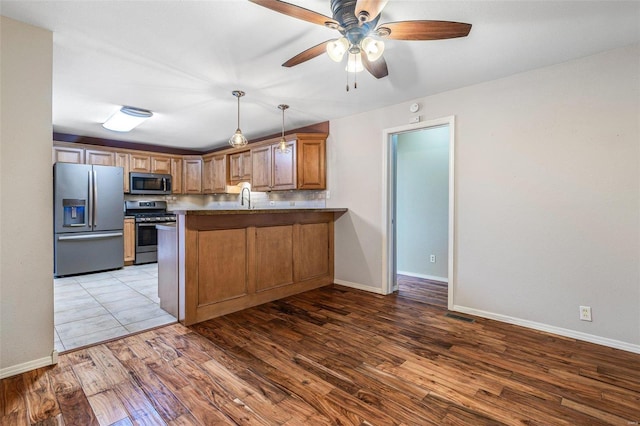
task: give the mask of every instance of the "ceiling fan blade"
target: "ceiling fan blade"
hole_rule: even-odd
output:
[[[378,79],[388,76],[388,71],[387,64],[384,57],[379,57],[376,61],[370,62],[367,57],[366,54],[362,53],[361,56],[362,63],[365,68],[371,74]]]
[[[300,53],[282,64],[283,67],[291,67],[299,64],[314,58],[326,52],[326,45],[332,40],[327,40]]]
[[[324,26],[328,23],[332,26],[339,27],[339,24],[333,19],[329,17],[313,11],[291,4],[277,0],[248,0],[254,3],[277,12],[309,22]]]
[[[472,26],[471,24],[447,21],[419,20],[421,21],[405,21],[386,23],[380,25],[375,31],[379,31],[380,35],[388,39],[405,40],[434,40],[463,37],[468,35]],[[387,35],[383,34],[387,30],[391,32]]]
[[[356,4],[354,13],[358,19],[362,22],[366,22],[370,21],[374,19],[380,14],[382,10],[387,4],[388,0],[358,0]]]

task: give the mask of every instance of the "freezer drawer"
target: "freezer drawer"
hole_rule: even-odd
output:
[[[123,233],[120,229],[116,231],[61,234],[55,234],[54,275],[61,276],[120,268],[124,266],[124,246]]]

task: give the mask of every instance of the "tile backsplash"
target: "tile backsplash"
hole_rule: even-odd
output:
[[[241,205],[241,194],[189,195],[157,196],[137,196],[125,194],[125,200],[138,200],[145,201],[162,200],[167,201],[168,210],[189,210],[214,209],[225,210],[248,209],[246,191],[244,205]],[[298,190],[294,191],[260,192],[250,192],[251,209],[288,209],[311,208],[326,208],[326,196],[325,191],[307,191]]]

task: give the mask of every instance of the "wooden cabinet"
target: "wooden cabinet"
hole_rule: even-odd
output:
[[[227,178],[226,173],[226,155],[222,154],[214,155],[203,156],[202,191],[203,193],[208,194],[225,193],[226,191]]]
[[[135,260],[135,219],[131,218],[125,218],[124,221],[124,262],[131,265]]]
[[[151,162],[151,173],[166,174],[171,174],[171,157],[155,156],[151,156],[150,160]]]
[[[182,194],[183,192],[182,177],[183,179],[183,162],[182,157],[172,157],[171,160],[172,189],[172,194]]]
[[[84,164],[84,149],[80,148],[61,146],[54,146],[52,153],[52,163],[60,162],[69,163]]]
[[[297,176],[297,189],[312,189],[319,190],[326,189],[326,135],[302,134],[298,136],[297,145],[297,158],[296,162]]]
[[[130,157],[130,172],[144,172],[149,173],[151,170],[151,155],[131,154]]]
[[[296,141],[288,141],[287,146],[288,152],[282,153],[278,148],[280,144],[274,144],[252,149],[252,190],[257,191],[285,190],[296,189]]]
[[[230,154],[228,155],[229,159],[229,180],[231,185],[235,185],[241,182],[251,182],[252,176],[252,155],[251,150]]]
[[[130,172],[130,157],[128,153],[115,152],[115,165],[123,168],[123,186],[125,194],[130,192],[129,170]]]
[[[183,162],[183,193],[188,194],[198,194],[202,193],[202,158],[193,156],[185,156]]]
[[[113,152],[97,150],[85,150],[85,164],[97,165],[110,166],[115,166],[115,153]]]

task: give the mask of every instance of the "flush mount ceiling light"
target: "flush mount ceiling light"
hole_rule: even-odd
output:
[[[128,132],[139,125],[147,119],[153,116],[153,112],[138,108],[126,106],[123,106],[106,120],[102,125],[106,129],[119,132]]]
[[[240,126],[240,97],[244,96],[245,92],[238,90],[236,90],[231,93],[237,98],[237,127],[236,131],[229,140],[229,143],[232,147],[237,148],[241,147],[246,146],[248,142],[246,138],[242,133]]]
[[[285,130],[284,123],[284,111],[289,108],[289,105],[283,104],[278,105],[278,107],[282,112],[282,135],[278,145],[277,152],[285,154],[291,152],[291,151],[287,145],[284,135]]]

